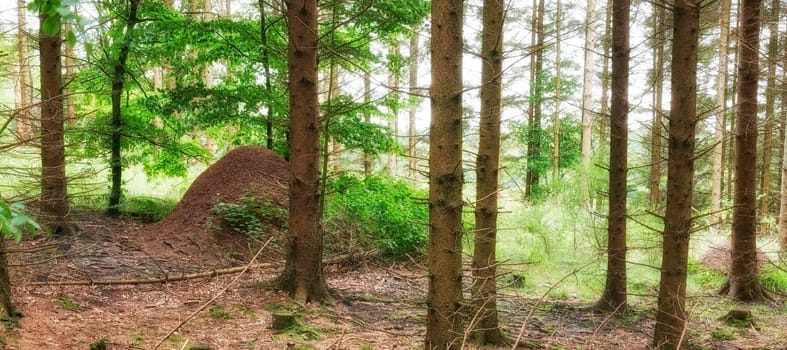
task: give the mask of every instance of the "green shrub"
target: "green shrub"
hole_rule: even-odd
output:
[[[417,253],[425,248],[427,241],[428,208],[424,200],[418,200],[427,198],[427,194],[414,189],[404,182],[385,177],[375,176],[368,176],[363,179],[347,175],[343,175],[329,182],[330,194],[326,201],[325,229],[335,233],[347,236],[348,244],[358,243],[363,247],[379,249],[382,254],[388,257],[400,257],[406,254]]]
[[[125,199],[120,203],[119,210],[122,215],[132,217],[137,217],[149,222],[155,222],[159,221],[168,215],[177,204],[173,201],[166,200],[152,197],[131,197]]]
[[[767,289],[771,291],[778,292],[787,291],[787,271],[774,267],[768,267],[760,274],[759,278],[762,285]]]
[[[258,238],[265,234],[265,224],[273,224],[282,227],[286,226],[287,218],[287,210],[276,205],[270,198],[265,195],[256,195],[248,194],[240,199],[238,203],[233,203],[217,202],[212,206],[211,211],[215,218],[218,218],[219,227],[226,227],[236,233],[242,234],[254,238]]]

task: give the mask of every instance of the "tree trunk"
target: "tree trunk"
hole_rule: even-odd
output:
[[[612,90],[610,129],[610,160],[608,221],[607,266],[605,290],[601,298],[596,304],[596,308],[607,311],[624,311],[627,306],[626,267],[626,234],[627,174],[628,106],[629,56],[630,55],[629,36],[630,0],[613,0],[612,49],[612,74],[611,78]]]
[[[15,108],[16,131],[17,139],[23,142],[29,141],[33,138],[33,134],[35,122],[35,117],[32,112],[33,104],[33,92],[31,72],[29,61],[27,23],[26,14],[27,8],[24,0],[17,0],[17,14],[18,24],[17,41],[18,66],[15,91],[15,96],[18,95]]]
[[[609,100],[610,76],[609,71],[611,56],[610,52],[611,46],[611,36],[612,11],[611,0],[607,0],[605,24],[606,22],[605,33],[603,43],[603,60],[601,78],[601,108],[599,117],[599,143],[602,150],[604,150],[607,146],[607,121],[609,117]]]
[[[475,337],[482,344],[498,344],[501,340],[497,311],[496,292],[496,242],[498,207],[498,195],[501,113],[501,100],[502,76],[504,3],[498,0],[485,0],[483,7],[483,24],[481,58],[482,62],[481,110],[479,128],[479,142],[476,169],[477,178],[475,220],[476,230],[472,265],[473,281],[471,290],[474,310],[472,325]]]
[[[784,136],[783,147],[783,157],[786,161],[782,161],[781,168],[782,175],[781,178],[781,185],[780,226],[780,247],[779,256],[783,259],[787,259],[787,131],[783,131]],[[783,69],[782,74],[781,118],[784,123],[787,123],[787,69]],[[787,67],[787,54],[783,54],[783,67]],[[787,40],[785,40],[785,44],[787,44]]]
[[[462,285],[462,211],[463,207],[462,192],[463,179],[462,160],[462,96],[463,0],[436,0],[432,2],[431,51],[431,111],[429,173],[429,223],[430,229],[428,255],[429,287],[427,298],[428,311],[425,344],[426,349],[459,349],[464,323]]]
[[[731,0],[722,0],[721,5],[720,22],[719,72],[717,77],[716,94],[716,107],[717,111],[715,121],[714,140],[715,144],[712,151],[712,174],[711,197],[711,227],[718,232],[721,220],[721,208],[722,182],[724,169],[723,164],[723,154],[726,108],[726,98],[728,66],[729,42],[729,28]]]
[[[391,137],[398,143],[398,119],[399,109],[398,105],[399,101],[399,74],[398,69],[393,68],[392,64],[392,69],[389,73],[389,85],[391,90],[390,97],[391,98],[396,100],[390,109],[391,116],[388,122],[388,126],[392,133]],[[395,151],[388,154],[386,170],[391,177],[396,177],[397,173],[397,155]],[[389,58],[398,57],[400,54],[400,46],[398,41],[390,44],[389,51]]]
[[[371,102],[371,74],[369,70],[364,72],[364,104],[368,106]],[[368,153],[364,153],[363,157],[364,173],[367,175],[371,174],[372,170],[372,155]],[[370,123],[371,121],[371,116],[369,112],[364,112],[364,118],[365,122]]]
[[[58,234],[62,233],[66,234],[74,231],[73,224],[68,222],[69,205],[68,204],[65,155],[64,126],[63,112],[64,102],[62,91],[62,74],[60,16],[56,15],[50,18],[46,10],[42,10],[40,16],[41,29],[39,33],[41,76],[41,158],[42,170],[40,204],[41,215],[45,226],[53,233]],[[56,33],[47,33],[44,29],[44,24],[47,20],[56,22],[54,28],[58,28]]]
[[[528,125],[527,166],[525,190],[525,196],[530,198],[533,193],[533,187],[538,185],[539,179],[539,173],[533,164],[539,156],[541,146],[539,139],[541,124],[541,96],[542,92],[537,89],[538,77],[543,67],[544,33],[543,28],[544,6],[544,0],[538,0],[537,6],[534,6],[533,25],[533,33],[536,53],[531,56],[531,80],[530,89],[531,103],[528,111],[529,117]]]
[[[560,0],[556,0],[555,43],[555,48],[556,52],[555,61],[555,114],[553,124],[553,150],[552,161],[553,165],[552,174],[552,187],[556,188],[559,178],[560,143],[560,111],[562,95],[561,94],[561,51],[560,46],[562,38],[561,37],[561,4]]]
[[[776,65],[778,58],[778,42],[779,32],[778,24],[780,5],[780,0],[773,0],[768,18],[770,36],[768,45],[767,72],[767,79],[765,97],[765,120],[763,132],[763,137],[760,188],[760,217],[759,215],[760,227],[759,232],[763,235],[767,234],[770,202],[770,190],[772,157],[774,144],[773,143],[773,129],[776,122],[775,108],[776,100]]]
[[[593,74],[595,53],[594,52],[596,44],[596,34],[593,28],[595,20],[595,0],[588,0],[586,6],[585,35],[584,58],[582,108],[582,126],[583,128],[581,142],[581,150],[583,158],[583,163],[585,167],[589,167],[592,150],[593,103],[592,99],[593,83]]]
[[[693,218],[692,210],[695,149],[697,81],[697,55],[700,9],[700,0],[674,1],[673,8],[673,25],[671,91],[671,104],[668,131],[669,136],[668,145],[666,210],[664,222],[662,260],[654,342],[656,348],[680,349],[683,344],[687,319],[685,304],[688,251]]]
[[[664,46],[666,41],[664,33],[667,29],[666,22],[666,11],[662,5],[654,5],[656,20],[654,26],[655,32],[654,36],[655,42],[654,49],[655,53],[654,57],[653,98],[653,121],[651,127],[651,164],[649,180],[650,185],[649,194],[650,205],[654,207],[658,205],[660,201],[660,183],[662,172],[661,168],[662,162],[662,142],[663,118],[664,114],[663,107],[664,59]]]
[[[11,292],[7,259],[5,239],[4,235],[0,234],[0,308],[1,306],[0,315],[4,319],[11,319],[19,316],[18,312],[13,303],[11,297]]]
[[[409,89],[410,95],[409,99],[408,132],[408,159],[409,177],[412,183],[415,183],[417,172],[417,156],[416,147],[417,143],[416,132],[416,118],[418,106],[417,102],[418,98],[416,96],[418,92],[418,74],[419,40],[418,33],[416,28],[410,39],[409,48],[410,52],[409,63]]]
[[[76,107],[70,86],[73,86],[74,72],[74,51],[72,45],[66,45],[64,57],[65,79],[66,83],[64,87],[65,95],[64,94],[65,104],[65,121],[67,124],[71,124],[75,122],[76,115],[75,110]],[[71,23],[65,23],[64,26],[66,35],[73,30]]]
[[[267,39],[268,23],[266,19],[265,4],[265,0],[258,0],[261,19],[260,22],[260,31],[262,55],[262,63],[265,75],[264,79],[265,89],[268,96],[266,100],[267,116],[265,124],[266,126],[266,148],[273,149],[273,124],[274,120],[273,97],[271,70],[269,56],[268,40]]]
[[[760,22],[760,0],[743,0],[741,6],[738,73],[739,85],[737,92],[738,105],[736,127],[734,202],[731,247],[731,263],[727,286],[721,291],[740,301],[759,301],[766,297],[758,278],[757,251],[756,193],[757,129],[757,89],[759,69],[758,55]]]
[[[289,31],[288,59],[290,94],[290,176],[289,185],[290,191],[289,230],[287,246],[287,258],[284,270],[276,282],[281,289],[288,291],[294,299],[300,302],[312,302],[319,303],[329,298],[322,267],[323,241],[319,215],[320,147],[320,126],[319,119],[317,45],[318,47],[317,18],[317,0],[286,0]]]
[[[122,193],[122,157],[121,150],[122,142],[123,120],[121,106],[121,98],[123,93],[126,70],[126,64],[131,45],[131,39],[135,25],[138,21],[137,12],[140,0],[130,0],[126,25],[126,31],[120,49],[117,60],[114,66],[111,96],[112,107],[111,138],[111,154],[110,158],[111,178],[111,187],[108,208],[108,214],[116,217],[119,213],[119,206]]]

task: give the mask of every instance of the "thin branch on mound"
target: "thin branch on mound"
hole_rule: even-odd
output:
[[[228,289],[236,284],[246,271],[250,269],[253,266],[254,262],[257,258],[273,239],[273,237],[270,237],[251,259],[247,265],[243,267],[239,274],[225,287],[186,318],[182,321],[165,336],[161,340],[153,349],[154,350],[158,349],[163,343],[181,327],[212,303],[220,296],[224,294]]]

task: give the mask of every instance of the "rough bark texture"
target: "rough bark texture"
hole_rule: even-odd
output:
[[[601,299],[597,302],[595,307],[602,310],[612,311],[616,310],[623,311],[627,306],[626,269],[626,224],[627,166],[628,116],[629,44],[629,32],[630,0],[615,0],[611,3],[613,7],[612,48],[612,74],[611,79],[612,91],[610,133],[609,203],[608,212],[608,219],[607,268],[605,289]]]
[[[664,68],[664,52],[665,38],[664,31],[667,30],[666,23],[666,11],[663,6],[654,5],[656,19],[654,28],[655,32],[654,37],[655,41],[654,50],[653,105],[653,120],[651,126],[651,165],[649,179],[649,201],[652,207],[659,204],[661,195],[660,187],[662,172],[662,142],[663,120],[664,112],[662,107],[663,103]]]
[[[531,67],[530,71],[531,75],[530,90],[531,101],[528,111],[528,122],[529,132],[527,150],[527,154],[528,168],[526,173],[525,196],[529,198],[533,192],[533,187],[538,185],[539,179],[539,174],[532,164],[539,155],[540,149],[540,143],[537,135],[541,126],[541,97],[535,97],[541,94],[537,89],[538,74],[543,68],[543,59],[544,37],[543,23],[544,13],[544,0],[538,0],[537,6],[534,0],[534,11],[532,24],[533,32],[531,39],[535,44],[534,48],[536,51],[534,55],[531,55]]]
[[[53,34],[45,33],[43,29],[43,24],[49,16],[43,13],[40,17],[42,28],[39,33],[41,76],[41,158],[42,170],[40,204],[41,216],[45,227],[55,234],[62,233],[71,233],[74,229],[73,225],[68,222],[69,209],[67,191],[67,183],[65,169],[64,120],[63,116],[64,102],[62,91],[61,32]],[[56,17],[58,24],[60,18]]]
[[[684,340],[687,317],[685,306],[686,284],[689,242],[692,225],[692,210],[695,149],[696,107],[697,84],[696,80],[698,35],[700,10],[699,0],[675,1],[673,15],[672,67],[671,82],[671,110],[668,129],[669,134],[668,145],[666,209],[663,236],[662,261],[654,342],[655,348],[672,349],[681,348]]]
[[[35,122],[35,118],[32,112],[33,104],[32,97],[33,93],[32,81],[28,50],[28,34],[26,30],[27,24],[25,0],[17,0],[17,17],[18,23],[17,40],[17,61],[18,59],[16,74],[15,100],[16,104],[14,118],[16,121],[16,136],[19,141],[28,141],[33,138],[33,134]]]
[[[720,23],[719,70],[716,83],[716,106],[717,112],[715,116],[714,145],[712,152],[712,170],[711,193],[711,224],[714,229],[718,231],[721,218],[720,212],[721,208],[722,182],[724,169],[723,164],[724,135],[726,111],[727,87],[729,40],[729,28],[731,0],[721,0]]]
[[[317,0],[312,0],[286,0],[289,31],[288,58],[290,93],[289,99],[290,103],[290,193],[289,228],[286,265],[284,271],[277,281],[282,289],[288,291],[294,299],[303,302],[321,302],[329,297],[323,274],[322,261],[323,245],[319,214],[320,147],[319,140],[320,126],[319,122],[317,56],[318,37],[317,30]]]
[[[17,311],[12,301],[8,267],[7,262],[5,238],[3,235],[0,235],[0,307],[3,307],[0,311],[0,317],[6,319],[18,316],[17,315]]]
[[[774,144],[773,135],[774,126],[777,122],[775,113],[776,95],[776,65],[778,58],[778,41],[779,33],[778,22],[780,6],[780,0],[773,0],[771,4],[768,20],[769,24],[769,36],[767,66],[767,79],[765,95],[765,120],[763,132],[762,154],[760,188],[760,204],[759,219],[760,225],[759,232],[764,235],[767,234],[768,223],[766,219],[770,216],[770,194],[772,173],[771,170]]]
[[[432,122],[430,128],[429,183],[429,224],[430,228],[428,262],[429,278],[427,325],[425,344],[426,349],[459,349],[463,332],[462,258],[461,238],[462,234],[462,188],[463,182],[462,157],[462,45],[463,2],[459,0],[434,0],[432,4],[431,60],[432,82],[430,94]]]
[[[496,242],[498,207],[498,191],[500,144],[502,70],[504,5],[500,0],[485,0],[483,7],[483,24],[481,56],[482,60],[480,130],[476,172],[477,176],[475,220],[476,228],[472,266],[473,275],[472,294],[474,311],[473,322],[474,335],[481,344],[497,344],[501,340],[498,320],[496,294]]]
[[[112,108],[112,120],[111,127],[112,131],[111,140],[111,154],[110,158],[111,178],[111,187],[108,208],[108,214],[114,216],[119,214],[119,207],[122,191],[122,156],[121,152],[123,121],[121,106],[121,99],[124,87],[124,82],[126,71],[126,64],[131,44],[131,38],[134,28],[138,21],[137,15],[137,11],[140,0],[131,0],[129,3],[128,15],[126,18],[126,31],[120,49],[117,60],[114,65],[111,96]]]
[[[763,299],[764,291],[758,280],[759,270],[757,265],[756,242],[757,233],[756,202],[757,122],[757,89],[759,68],[758,53],[760,22],[760,9],[761,1],[753,0],[743,0],[741,4],[740,34],[738,72],[739,86],[737,92],[738,107],[736,121],[734,202],[731,246],[731,263],[727,286],[721,291],[736,299],[743,301],[757,301]]]
[[[585,166],[589,165],[592,152],[592,134],[593,116],[592,101],[594,61],[595,55],[596,34],[593,28],[596,17],[595,0],[588,0],[586,4],[585,36],[584,57],[582,108],[582,127],[581,150]]]

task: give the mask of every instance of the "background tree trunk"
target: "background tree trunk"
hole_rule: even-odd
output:
[[[756,202],[757,118],[757,89],[759,70],[758,54],[760,23],[760,0],[743,0],[741,6],[738,73],[739,84],[737,92],[738,105],[736,127],[734,202],[731,247],[731,263],[727,285],[721,290],[739,301],[754,301],[761,300],[766,296],[758,280],[759,270],[757,263],[756,242],[757,233]]]
[[[781,202],[780,221],[780,249],[779,256],[783,259],[787,259],[787,161],[783,161],[781,168],[782,173],[781,180]],[[783,68],[782,75],[782,86],[781,105],[782,109],[781,114],[781,118],[787,125],[787,69]],[[787,160],[787,130],[784,133],[783,150],[783,158]],[[783,67],[787,67],[787,53],[783,53]],[[785,48],[787,48],[787,34],[784,39]]]
[[[429,280],[427,326],[425,345],[426,349],[459,349],[464,323],[462,285],[462,211],[463,207],[462,190],[463,180],[462,157],[462,96],[463,0],[434,0],[432,4],[431,60],[432,84],[430,93],[432,122],[430,130],[429,183],[429,219],[430,227],[428,260]]]
[[[474,334],[481,344],[497,344],[501,340],[498,322],[496,295],[496,242],[498,207],[501,110],[504,4],[498,0],[485,0],[483,7],[483,24],[481,56],[482,60],[480,131],[476,170],[477,175],[475,220],[476,228],[472,268],[473,276],[472,295],[474,310]]]
[[[371,74],[369,70],[364,72],[364,103],[368,106],[371,102]],[[371,174],[372,170],[372,155],[364,152],[363,161],[364,169],[364,173],[367,175]],[[364,117],[365,122],[370,123],[371,121],[371,116],[369,112],[365,112]]]
[[[391,136],[398,145],[398,119],[399,109],[398,105],[399,97],[399,71],[392,66],[392,69],[389,73],[389,84],[391,91],[389,98],[396,100],[390,109],[391,117],[388,121],[388,126],[392,134]],[[386,169],[389,175],[396,178],[397,172],[397,155],[395,151],[388,154]],[[400,46],[398,40],[389,46],[389,57],[393,58],[400,56]]]
[[[409,63],[409,90],[410,94],[408,108],[409,106],[408,125],[408,159],[409,177],[412,183],[415,183],[417,172],[417,156],[416,147],[417,143],[416,132],[416,118],[418,106],[418,97],[415,96],[418,92],[418,69],[419,47],[419,38],[417,28],[415,28],[410,39],[409,48],[410,52]]]
[[[654,37],[655,43],[654,47],[653,102],[653,121],[651,125],[651,159],[649,181],[650,186],[649,191],[649,201],[651,206],[655,207],[659,204],[661,195],[660,187],[662,172],[662,160],[663,116],[664,116],[663,105],[664,67],[665,69],[664,59],[665,31],[667,30],[666,21],[666,9],[661,5],[654,5],[655,15],[654,32]]]
[[[700,0],[695,0],[673,2],[673,26],[671,88],[671,106],[670,110],[667,173],[666,213],[664,221],[662,260],[654,342],[655,348],[666,348],[681,349],[687,320],[685,305],[688,251],[693,218],[692,210],[695,149],[697,82],[697,53],[700,11]]]
[[[15,92],[15,96],[17,96],[14,117],[16,121],[16,133],[18,141],[29,141],[33,138],[33,134],[35,122],[35,117],[33,111],[33,93],[32,78],[29,60],[28,46],[27,17],[27,9],[25,0],[17,0],[17,17],[18,21],[17,42],[17,71]]]
[[[763,136],[760,191],[760,199],[759,232],[763,235],[767,235],[768,223],[768,219],[770,216],[770,206],[771,170],[773,154],[773,133],[774,125],[777,121],[775,113],[776,95],[776,65],[778,58],[778,42],[779,32],[778,24],[780,5],[780,0],[773,0],[767,18],[769,25],[769,36],[767,66],[767,79],[765,95],[765,121],[763,131]]]
[[[610,158],[608,223],[607,266],[605,290],[600,300],[596,303],[595,307],[605,311],[625,310],[627,306],[626,269],[626,231],[627,181],[628,101],[629,57],[630,53],[629,36],[630,0],[613,0],[612,5],[613,20],[612,29],[612,75],[611,79],[612,91],[610,133]]]
[[[561,50],[560,46],[561,40],[561,4],[560,0],[556,0],[555,47],[556,52],[555,61],[555,112],[553,124],[553,150],[552,161],[553,165],[552,178],[552,187],[556,188],[559,178],[560,144],[560,134],[561,92]]]
[[[711,202],[711,225],[714,230],[718,230],[721,222],[721,208],[722,182],[724,169],[723,164],[723,153],[724,143],[726,107],[726,94],[727,86],[729,43],[729,28],[731,0],[722,0],[720,14],[720,33],[719,64],[719,72],[717,77],[716,94],[716,105],[717,111],[715,120],[714,139],[715,144],[712,153],[713,160],[712,167]]]
[[[39,36],[41,72],[41,160],[42,168],[40,204],[41,215],[45,226],[53,233],[72,233],[74,229],[73,225],[68,222],[69,209],[67,191],[64,133],[64,120],[63,116],[64,102],[62,91],[62,76],[60,16],[55,14],[51,19],[46,11],[42,10],[39,17],[41,25]],[[47,33],[44,29],[44,24],[47,20],[56,21],[57,34]]]
[[[269,56],[269,49],[267,35],[269,23],[266,18],[266,11],[265,0],[259,0],[258,2],[261,19],[260,22],[260,32],[262,56],[262,63],[265,76],[264,78],[265,90],[268,95],[267,100],[265,104],[267,109],[266,128],[266,148],[273,149],[273,124],[274,120],[273,95],[271,70]]]
[[[539,141],[541,124],[541,97],[542,92],[538,90],[538,77],[543,67],[544,35],[543,25],[544,9],[544,0],[538,0],[538,4],[534,7],[533,34],[535,37],[535,53],[531,58],[531,83],[530,87],[531,99],[529,110],[528,127],[529,125],[527,152],[527,167],[525,189],[525,196],[529,198],[533,192],[533,187],[538,185],[539,179],[538,169],[535,169],[533,164],[539,155],[541,146]]]
[[[284,290],[290,292],[294,299],[303,302],[320,302],[330,297],[323,275],[322,262],[323,244],[319,213],[320,149],[320,126],[319,119],[317,47],[318,46],[317,17],[317,0],[286,0],[289,31],[288,58],[290,93],[290,178],[289,183],[290,193],[289,228],[286,265],[282,274],[276,282]]]
[[[608,135],[607,130],[607,126],[609,115],[609,101],[610,75],[609,73],[611,57],[610,51],[611,49],[611,40],[612,34],[611,30],[612,16],[611,17],[612,9],[611,0],[607,0],[606,11],[605,10],[606,18],[605,22],[606,24],[603,42],[603,51],[601,81],[601,109],[599,115],[599,126],[598,130],[599,134],[599,143],[602,150],[607,149],[607,139]]]
[[[595,0],[588,0],[586,4],[585,35],[584,58],[582,106],[582,129],[581,150],[583,158],[583,163],[585,167],[589,166],[592,152],[593,100],[592,102],[593,80],[593,75],[596,40],[596,34],[593,28],[596,17]]]

